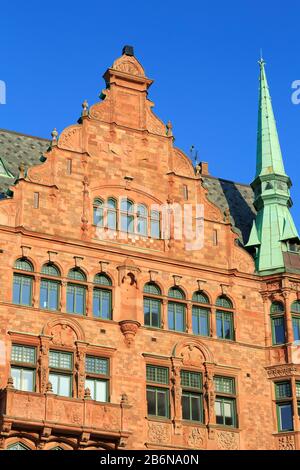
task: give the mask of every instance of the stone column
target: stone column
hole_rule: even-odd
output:
[[[86,303],[86,316],[88,317],[92,317],[93,315],[93,285],[89,285],[87,288],[86,296],[87,294]]]
[[[265,345],[267,346],[271,346],[272,344],[271,320],[270,313],[270,305],[269,298],[268,294],[264,294],[262,295],[264,311],[264,316],[265,336]]]
[[[172,396],[171,409],[172,410],[171,415],[172,420],[173,418],[174,428],[174,434],[181,434],[182,430],[182,411],[181,400],[182,394],[181,383],[181,379],[180,372],[182,364],[182,360],[177,358],[172,358],[172,374],[171,379],[172,387],[171,392]]]
[[[49,374],[49,354],[50,342],[51,338],[50,336],[40,335],[40,344],[39,355],[37,359],[38,369],[37,378],[38,378],[36,391],[40,393],[46,393],[47,389],[48,380]]]
[[[216,308],[214,307],[212,307],[210,313],[210,333],[211,337],[215,338],[217,337],[216,328]]]
[[[36,308],[39,308],[40,289],[41,278],[40,275],[35,275],[33,284],[32,301],[32,306]]]
[[[87,343],[80,341],[75,341],[76,347],[75,366],[75,370],[76,378],[75,376],[76,387],[74,387],[74,392],[75,397],[83,399],[85,396],[85,360],[87,345]]]
[[[64,313],[66,313],[66,305],[67,287],[67,281],[62,281],[61,283],[61,287],[60,304],[60,311]]]
[[[186,308],[186,332],[191,334],[193,333],[192,326],[192,303],[190,302],[188,302]]]
[[[168,301],[165,297],[162,301],[162,305],[161,320],[161,328],[164,329],[168,329]]]
[[[293,343],[294,339],[292,321],[291,308],[290,295],[290,291],[283,291],[284,302],[285,310],[285,317],[286,337],[286,342],[290,345]],[[290,349],[288,346],[288,357],[289,363],[291,360],[290,353]]]

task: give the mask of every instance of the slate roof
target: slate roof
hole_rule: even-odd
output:
[[[251,229],[253,220],[256,212],[253,206],[253,193],[250,186],[223,179],[210,176],[203,176],[203,185],[208,191],[208,199],[220,208],[223,213],[229,208],[231,217],[231,221],[237,233],[239,234],[241,242],[246,243]],[[9,171],[17,178],[19,172],[18,167],[22,161],[26,167],[40,163],[40,156],[48,149],[50,142],[49,140],[22,134],[17,132],[0,129],[0,157]],[[0,197],[6,197],[6,192],[9,186],[13,185],[15,179],[0,176]]]

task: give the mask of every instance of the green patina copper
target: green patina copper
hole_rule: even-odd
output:
[[[288,242],[299,242],[299,237],[290,210],[292,203],[290,196],[291,181],[285,172],[276,125],[265,70],[265,64],[262,58],[259,62],[260,68],[260,86],[259,101],[256,174],[255,179],[251,185],[254,191],[255,197],[254,205],[257,211],[256,217],[246,246],[256,249],[256,269],[259,274],[268,274],[285,271],[284,253],[288,250]]]

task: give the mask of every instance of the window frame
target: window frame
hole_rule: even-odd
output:
[[[151,363],[146,363],[146,392],[147,414],[148,418],[152,419],[163,420],[169,420],[171,411],[170,408],[170,367]],[[166,383],[157,382],[148,380],[147,373],[148,367],[153,367],[157,369],[163,369],[166,371],[167,375]],[[157,414],[158,406],[158,393],[163,393],[165,397],[165,402],[166,414],[163,416]],[[156,414],[149,414],[148,392],[155,392],[155,402]]]
[[[69,394],[70,395],[62,395],[58,393],[57,392],[57,396],[61,396],[67,398],[73,398],[74,396],[75,389],[74,384],[74,352],[72,351],[57,349],[50,349],[49,352],[48,360],[49,374],[49,382],[51,382],[51,375],[54,375],[60,377],[67,377],[70,379]],[[51,353],[53,352],[61,354],[67,354],[71,356],[71,368],[69,369],[64,368],[60,367],[57,367],[50,365],[50,361]]]
[[[182,418],[183,420],[191,423],[204,424],[204,401],[203,378],[203,373],[198,371],[183,369],[181,369],[180,373],[181,393],[182,391],[181,398]],[[191,374],[196,374],[200,376],[200,387],[195,387],[191,385],[186,385],[182,383],[182,376],[184,372]],[[192,419],[192,413],[191,398],[193,397],[198,398],[200,406],[200,420],[196,420]],[[182,396],[189,396],[189,412],[190,418],[183,417],[183,403]]]
[[[237,381],[236,377],[218,374],[214,374],[215,403],[221,402],[221,409],[222,413],[223,423],[217,423],[217,414],[215,409],[216,423],[217,426],[221,426],[225,428],[229,428],[238,429],[239,423],[238,419],[237,396]],[[231,382],[232,386],[232,392],[228,393],[221,390],[217,390],[216,385],[216,378],[222,379],[223,381],[227,380]],[[226,424],[225,422],[226,416],[225,418],[224,402],[230,405],[232,420],[233,421],[232,425]]]
[[[17,390],[24,391],[30,393],[36,392],[36,388],[37,382],[36,378],[37,368],[37,347],[34,345],[23,344],[12,342],[11,348],[10,363],[10,375],[13,376],[12,369],[17,369],[21,371],[26,370],[32,372],[32,379],[33,377],[32,386],[32,390],[24,390],[23,388],[19,389],[17,388],[14,382],[14,386]],[[18,361],[12,358],[13,350],[14,347],[19,347],[31,349],[34,351],[34,362],[22,361]]]
[[[92,400],[99,402],[97,403],[109,403],[111,399],[111,374],[110,370],[111,370],[110,358],[102,356],[98,356],[91,354],[86,354],[85,359],[85,388],[87,388],[86,385],[86,381],[89,380],[96,382],[96,381],[101,382],[105,382],[106,386],[106,401],[102,402],[98,401],[95,399]],[[87,359],[90,358],[104,360],[107,362],[107,372],[108,373],[104,374],[88,371],[87,366]]]

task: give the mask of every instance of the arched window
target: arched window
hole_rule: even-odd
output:
[[[145,326],[156,328],[161,328],[161,307],[162,303],[161,294],[161,290],[157,284],[150,282],[144,285],[144,291],[144,307],[144,322]]]
[[[272,338],[272,341],[273,345],[284,344],[285,342],[285,336],[284,313],[284,304],[278,301],[274,301],[271,305],[270,311],[271,315]]]
[[[93,224],[98,226],[99,227],[103,227],[104,209],[104,205],[103,201],[99,198],[95,198],[94,200],[93,207]]]
[[[192,309],[192,322],[193,334],[203,336],[209,336],[210,332],[210,309],[206,306],[209,304],[209,300],[206,294],[201,291],[198,291],[193,294],[192,300],[193,304]]]
[[[168,297],[177,301],[168,301],[168,328],[173,331],[186,332],[186,305],[184,301],[185,299],[185,294],[180,288],[176,287],[169,288]]]
[[[23,258],[18,258],[14,265],[14,269],[21,272],[14,272],[13,279],[13,303],[26,306],[32,306],[32,302],[33,280],[34,280],[33,276],[28,275],[27,273],[33,272],[33,267],[31,263],[27,259]]]
[[[153,210],[151,210],[150,217],[150,229],[151,237],[157,239],[161,238],[160,218],[160,214],[159,211]]]
[[[143,204],[138,204],[137,209],[137,233],[141,235],[147,236],[148,234],[148,212],[147,207]]]
[[[78,268],[72,268],[68,274],[68,278],[74,282],[68,282],[67,289],[67,313],[73,313],[77,314],[84,315],[86,311],[86,290],[87,286],[81,284],[86,281],[86,277],[83,271]]]
[[[117,228],[117,203],[115,199],[113,198],[108,198],[107,203],[107,227],[110,229],[116,230]]]
[[[216,302],[216,306],[219,307],[216,311],[216,321],[217,337],[221,339],[233,340],[235,339],[234,334],[234,327],[233,310],[233,305],[230,299],[224,295],[217,298]]]
[[[56,446],[48,450],[55,451],[59,451],[63,450],[63,448],[59,446]]]
[[[296,300],[298,301],[293,302],[291,306],[292,320],[293,327],[294,341],[300,341],[300,301]]]
[[[112,318],[112,287],[111,289],[112,284],[111,280],[105,273],[100,273],[95,276],[94,281],[95,286],[93,292],[93,317],[109,320],[113,319]]]
[[[121,215],[120,213],[121,221],[121,230],[124,232],[134,233],[134,203],[128,199],[124,198],[121,202]]]
[[[17,443],[12,444],[7,447],[7,450],[11,451],[12,450],[30,450],[26,445],[20,442],[15,442]]]
[[[43,265],[41,272],[42,274],[40,289],[40,308],[44,309],[53,310],[59,310],[60,286],[60,281],[54,278],[60,278],[60,271],[53,263],[48,263]]]

